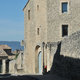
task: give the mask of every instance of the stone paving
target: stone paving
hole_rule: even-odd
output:
[[[39,80],[67,80],[67,79],[60,77],[56,75],[45,75],[41,76],[33,76]]]
[[[15,75],[17,76],[5,75],[1,75],[0,80],[67,80],[67,79],[59,77],[60,76],[52,75],[27,75],[19,76]]]
[[[14,76],[10,76],[12,75],[4,76],[5,75],[2,76],[1,74],[0,79],[1,80],[39,80],[34,77],[25,75],[23,76],[16,76],[18,75]]]

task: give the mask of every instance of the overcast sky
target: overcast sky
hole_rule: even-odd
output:
[[[20,41],[24,39],[24,12],[22,10],[27,2],[27,0],[0,0],[0,41]]]

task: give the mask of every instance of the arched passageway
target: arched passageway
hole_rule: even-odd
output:
[[[41,74],[42,72],[42,53],[41,48],[38,44],[35,49],[35,72]]]
[[[41,64],[42,60],[41,55],[42,57],[42,52],[40,51],[38,55],[38,59],[39,67],[39,73],[42,73],[42,65]]]

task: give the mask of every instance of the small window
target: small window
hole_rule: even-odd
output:
[[[63,2],[62,5],[62,13],[68,12],[68,2]]]
[[[30,20],[30,10],[28,10],[28,20]]]
[[[62,37],[67,36],[68,36],[68,25],[62,25]]]
[[[37,28],[37,33],[39,36],[39,28]]]
[[[39,5],[37,5],[37,10],[39,10]]]

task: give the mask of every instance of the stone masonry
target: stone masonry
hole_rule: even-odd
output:
[[[34,74],[39,73],[39,53],[40,51],[42,55],[41,56],[41,73],[42,71],[41,75],[44,71],[44,67],[47,66],[47,71],[49,71],[51,67],[53,58],[52,54],[53,56],[55,52],[56,51],[58,42],[63,40],[66,36],[64,37],[62,37],[62,25],[68,25],[68,34],[67,36],[71,35],[71,34],[80,30],[80,0],[28,0],[28,2],[25,6],[23,10],[24,12],[24,42],[24,69],[26,70],[24,70],[26,74]],[[64,13],[62,13],[62,3],[67,3],[68,5],[67,4],[68,11]],[[53,46],[52,49],[53,49],[51,52],[51,46]],[[69,55],[68,53],[67,55]],[[53,44],[50,44],[51,43]]]

